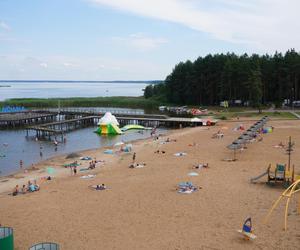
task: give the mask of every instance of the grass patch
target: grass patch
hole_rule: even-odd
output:
[[[59,104],[61,108],[65,107],[115,107],[134,108],[138,108],[151,109],[156,108],[160,105],[159,101],[150,99],[146,99],[143,97],[92,97],[90,98],[75,97],[71,98],[33,98],[15,99],[11,99],[1,102],[0,103],[0,107],[2,106],[9,105],[24,106],[28,108],[37,108],[58,107]]]
[[[263,113],[255,112],[228,112],[220,113],[216,118],[221,120],[232,119],[239,117],[242,118],[260,118],[264,116],[268,116],[273,118],[288,119],[296,119],[296,117],[292,114],[289,112],[280,112],[276,111],[274,112],[261,112]]]

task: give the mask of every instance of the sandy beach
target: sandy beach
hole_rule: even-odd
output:
[[[104,154],[104,149],[91,150],[80,152],[80,156],[87,156],[106,161],[95,169],[72,176],[69,170],[61,166],[76,160],[82,164],[77,169],[88,167],[88,161],[82,161],[77,158],[67,160],[65,155],[47,160],[36,165],[38,170],[22,173],[0,179],[0,225],[14,228],[15,250],[25,250],[37,242],[57,242],[63,250],[135,249],[244,249],[299,249],[300,241],[299,225],[300,217],[296,210],[300,200],[300,193],[290,202],[287,231],[283,231],[284,215],[284,202],[275,210],[267,224],[262,223],[264,218],[274,202],[285,189],[281,187],[270,187],[265,184],[267,177],[262,177],[257,184],[250,183],[250,178],[257,176],[266,170],[269,164],[287,163],[288,157],[284,149],[274,148],[281,141],[286,144],[290,135],[295,143],[292,162],[295,166],[296,173],[300,174],[300,123],[296,120],[270,120],[267,125],[275,127],[274,132],[262,135],[263,141],[249,144],[245,150],[237,153],[237,162],[227,162],[222,159],[233,157],[233,152],[225,148],[243,132],[232,130],[242,122],[220,121],[217,126],[188,128],[173,131],[157,140],[150,139],[133,142],[133,150],[136,154],[136,162],[146,164],[144,168],[132,169],[128,167],[132,162],[132,152],[112,155]],[[16,184],[21,185],[32,179],[37,179],[41,187],[40,191],[14,197],[8,194]],[[236,231],[241,228],[244,221],[248,216],[252,217],[254,233],[258,236],[256,240],[246,241]],[[184,181],[192,181],[194,185],[201,188],[197,191],[188,195],[176,193],[177,184]],[[44,168],[48,166],[55,168],[54,178],[50,181],[41,181],[41,177],[48,176]],[[89,186],[103,183],[110,189],[101,191],[90,190]],[[225,136],[221,139],[212,139],[212,135],[220,129]],[[201,163],[208,163],[210,167],[194,170],[192,166]],[[94,174],[95,178],[82,180],[81,175]],[[253,121],[243,122],[246,129],[253,124]],[[179,151],[187,154],[179,157],[173,155]],[[199,176],[187,176],[191,172],[197,172]],[[163,143],[168,137],[176,141]],[[158,150],[166,153],[153,153]]]

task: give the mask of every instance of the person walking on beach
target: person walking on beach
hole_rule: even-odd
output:
[[[24,161],[20,160],[20,168],[22,171],[23,167],[23,162]]]
[[[133,154],[133,158],[132,156],[133,163],[135,163],[136,155],[135,151]]]
[[[76,164],[73,168],[74,174],[75,176],[77,173],[77,168]]]

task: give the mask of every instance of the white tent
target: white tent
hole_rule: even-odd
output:
[[[109,112],[106,112],[104,116],[99,120],[98,125],[103,124],[108,124],[119,125],[118,121],[117,121],[116,117]]]

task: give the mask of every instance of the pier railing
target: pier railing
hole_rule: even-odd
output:
[[[32,110],[35,112],[54,112],[59,114],[62,113],[77,113],[93,115],[105,114],[106,112],[110,112],[114,114],[115,115],[125,115],[123,114],[130,115],[143,115],[145,114],[144,110],[140,109],[136,109],[136,110],[132,109],[128,109],[108,108],[101,108],[83,107],[78,108],[74,107],[65,107],[63,108],[44,108],[36,110]]]

